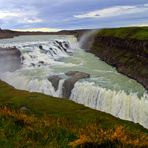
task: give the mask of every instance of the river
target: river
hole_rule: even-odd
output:
[[[103,111],[111,114],[122,119],[129,120],[142,125],[148,129],[148,95],[146,91],[142,85],[131,79],[117,72],[115,68],[114,68],[102,61],[97,57],[92,54],[87,52],[79,47],[79,44],[74,36],[63,36],[39,35],[37,36],[23,36],[15,37],[11,39],[6,39],[0,40],[0,47],[11,47],[16,46],[21,52],[22,59],[22,63],[21,68],[13,72],[8,71],[0,74],[0,78],[4,81],[8,83],[18,89],[31,91],[32,92],[40,92],[49,95],[58,97],[62,97],[62,87],[65,80],[67,78],[64,73],[70,71],[76,71],[85,72],[90,74],[90,78],[79,80],[81,81],[76,82],[69,99],[81,104],[83,104],[97,110]],[[48,77],[54,75],[60,75],[63,79],[59,83],[58,90],[55,90],[51,83],[48,79]]]

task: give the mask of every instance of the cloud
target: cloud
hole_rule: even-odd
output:
[[[18,17],[19,14],[16,12],[12,12],[4,10],[5,11],[0,10],[0,19],[7,19],[13,17]]]
[[[35,0],[31,0],[27,1],[23,0],[0,0],[0,28],[6,29],[40,28],[60,28],[65,29],[74,28],[72,29],[79,28],[96,28],[104,26],[109,27],[118,25],[118,26],[126,24],[127,25],[137,23],[147,23],[148,18],[147,13],[148,4],[147,0],[142,0],[138,1],[132,0],[126,0],[122,1],[114,0],[61,0],[41,0],[43,1]]]
[[[148,4],[144,4],[145,7],[148,7]]]
[[[43,20],[39,18],[26,18],[28,17],[24,18],[24,19],[20,21],[23,23],[28,23],[26,24],[31,23],[38,23],[43,22]]]
[[[43,19],[42,19],[38,17],[38,13],[35,9],[29,8],[25,9],[25,8],[21,9],[17,9],[5,10],[1,9],[0,12],[0,20],[3,21],[11,22],[13,20],[14,22],[14,20],[18,23],[26,24],[37,23],[43,22]]]
[[[88,18],[100,18],[111,17],[123,15],[138,13],[144,12],[148,12],[148,4],[143,4],[145,5],[141,5],[125,6],[116,6],[103,9],[92,11],[82,14],[78,15],[74,15],[75,18],[83,19]]]

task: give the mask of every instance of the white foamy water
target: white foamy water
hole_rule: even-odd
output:
[[[70,71],[79,71],[88,73],[92,76],[89,79],[81,80],[75,84],[74,88],[72,91],[70,99],[78,103],[83,104],[92,108],[106,112],[111,114],[122,119],[130,120],[136,123],[139,123],[148,129],[148,96],[145,89],[141,85],[135,81],[123,75],[118,73],[115,69],[103,62],[93,55],[79,48],[76,38],[72,36],[50,36],[22,36],[11,39],[0,40],[0,47],[10,47],[15,46],[21,51],[22,55],[22,67],[14,72],[6,72],[0,74],[0,78],[8,83],[18,89],[27,90],[33,92],[40,92],[45,94],[54,96],[58,97],[62,97],[62,88],[66,77],[63,73]],[[50,82],[49,83],[48,77],[54,75],[59,75],[63,78],[59,82],[58,88],[56,91]]]
[[[137,96],[137,93],[134,93],[126,94],[124,90],[118,91],[108,89],[97,86],[94,83],[82,82],[83,83],[77,82],[72,92],[70,99],[76,102],[92,108],[98,110],[106,112],[111,114],[122,119],[124,119],[132,121],[136,123],[139,123],[143,125],[148,128],[148,108],[147,110],[148,104],[148,95],[146,94],[140,97]]]

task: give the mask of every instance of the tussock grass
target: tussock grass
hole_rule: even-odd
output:
[[[95,122],[83,125],[84,126],[79,126],[73,122],[62,117],[52,117],[45,115],[41,117],[36,117],[33,115],[29,115],[21,111],[17,111],[7,107],[0,107],[0,145],[6,147],[4,146],[11,147],[64,147],[62,148],[71,147],[100,147],[98,146],[109,147],[113,146],[116,147],[148,147],[148,135],[142,132],[136,133],[131,132],[122,126],[116,126],[112,129],[103,129],[99,124]]]

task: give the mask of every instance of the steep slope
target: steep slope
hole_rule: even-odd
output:
[[[126,28],[108,29],[104,29],[98,32],[96,35],[90,51],[92,53],[93,53],[109,64],[116,67],[118,71],[134,79],[135,79],[142,84],[147,90],[148,88],[148,27],[143,27],[137,28],[139,27],[134,27],[132,28]]]
[[[117,147],[122,145],[135,147],[137,146],[147,146],[148,131],[137,124],[119,119],[105,113],[93,110],[65,99],[59,99],[41,94],[37,93],[30,93],[26,91],[20,91],[15,89],[4,82],[0,81],[0,147],[23,147],[25,146],[32,147],[30,146],[39,147],[43,146],[48,147],[63,147],[76,146],[80,145],[85,147],[86,146],[92,146],[90,147],[101,146],[108,147],[112,145]]]

